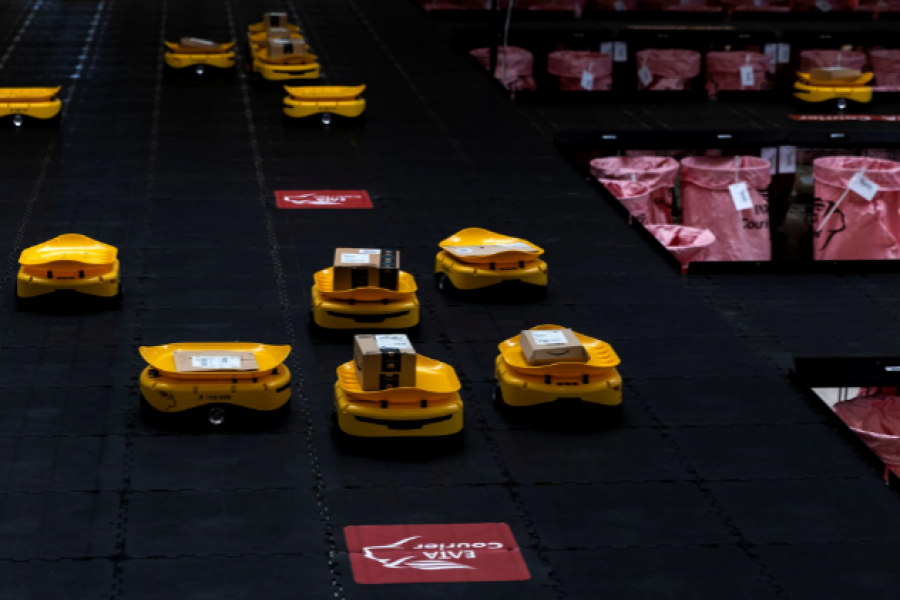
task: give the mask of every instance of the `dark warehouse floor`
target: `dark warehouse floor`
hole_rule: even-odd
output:
[[[0,599],[267,599],[728,599],[732,600],[890,598],[900,589],[900,502],[878,473],[786,377],[793,355],[900,355],[900,279],[895,275],[679,276],[553,146],[554,116],[542,108],[513,104],[464,58],[453,53],[421,10],[408,0],[292,0],[271,3],[237,0],[4,0],[0,5],[0,86],[61,85],[65,111],[59,129],[0,130],[0,255],[8,256],[0,281],[0,466]],[[407,452],[342,446],[329,433],[335,367],[351,358],[349,344],[310,338],[306,324],[312,273],[329,265],[335,246],[399,247],[406,269],[418,276],[424,318],[415,349],[457,367],[468,414],[463,450],[409,447]],[[281,427],[247,433],[188,434],[154,428],[138,415],[139,345],[237,339],[293,346],[294,412]],[[562,324],[610,342],[622,358],[626,411],[617,428],[571,431],[509,421],[492,406],[493,362],[500,341],[541,322]],[[368,84],[366,127],[285,127],[281,113],[282,89],[256,90],[247,76],[169,79],[162,68],[162,41],[188,35],[240,41],[265,9],[286,9],[304,26],[330,85]],[[508,522],[526,559],[530,581],[402,585],[355,584],[343,530],[350,525]],[[528,238],[546,249],[552,288],[547,300],[521,305],[461,303],[440,295],[430,284],[438,240],[473,225]],[[70,231],[119,247],[127,296],[119,311],[56,315],[15,311],[13,289],[21,249]],[[274,190],[365,189],[373,196],[375,210],[276,210]]]

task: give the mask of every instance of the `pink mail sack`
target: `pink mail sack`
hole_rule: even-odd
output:
[[[769,88],[768,74],[771,62],[771,57],[765,54],[750,52],[726,52],[710,52],[706,55],[707,63],[707,90],[710,96],[714,98],[718,91],[731,90],[761,90]],[[742,76],[742,70],[747,66],[752,72],[752,83],[746,83]]]
[[[534,60],[532,54],[528,51],[518,47],[510,46],[504,49],[503,47],[498,48],[497,66],[494,75],[499,80],[509,89],[513,91],[530,90],[536,89],[536,84],[533,75]],[[481,48],[470,51],[471,53],[485,69],[489,69],[490,61],[490,48]]]
[[[691,262],[705,260],[709,248],[716,243],[716,236],[709,230],[675,225],[647,225],[646,227],[654,236],[682,265],[682,272],[686,271]]]
[[[842,68],[863,70],[867,64],[867,60],[864,53],[853,51],[825,50],[805,50],[800,53],[800,72],[808,73],[813,68],[844,67]]]
[[[881,87],[886,86],[894,87],[900,85],[900,50],[876,50],[869,53],[875,78],[875,84]]]
[[[648,185],[650,189],[650,205],[647,212],[646,224],[671,224],[672,220],[673,189],[675,185],[680,165],[674,158],[651,156],[626,156],[624,157],[607,157],[595,159],[590,163],[592,176],[602,180],[637,181]]]
[[[605,186],[608,191],[626,207],[631,215],[643,224],[648,224],[648,215],[651,203],[650,197],[651,189],[647,184],[635,181],[625,181],[605,179],[598,180]]]
[[[900,397],[883,395],[862,396],[849,400],[839,402],[832,408],[838,416],[885,464],[885,478],[888,474],[887,469],[892,471],[900,477]]]
[[[639,89],[660,90],[682,90],[689,89],[689,81],[700,74],[701,68],[701,53],[692,50],[676,49],[646,49],[637,52],[637,61],[636,65],[639,74],[642,68],[647,67],[652,78],[648,86],[639,80]]]
[[[549,53],[547,69],[548,73],[559,78],[559,90],[610,90],[612,86],[612,78],[613,64],[611,55],[582,51],[561,50]],[[586,88],[582,86],[585,71],[591,74],[590,87]]]

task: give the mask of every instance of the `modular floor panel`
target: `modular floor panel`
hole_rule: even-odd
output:
[[[0,597],[17,599],[104,598],[591,599],[804,598],[891,597],[899,584],[892,556],[900,539],[900,501],[862,457],[785,378],[793,352],[897,354],[900,323],[894,275],[681,277],[644,242],[552,146],[553,116],[511,103],[465,59],[454,54],[422,12],[407,0],[197,0],[7,0],[0,3],[0,86],[61,85],[66,109],[59,129],[0,130],[0,256],[6,256],[0,286]],[[312,273],[328,265],[335,245],[401,248],[405,268],[418,275],[424,320],[415,345],[420,352],[456,366],[466,404],[466,434],[461,449],[415,444],[347,445],[330,433],[330,404],[336,366],[350,358],[347,342],[311,338],[306,325]],[[247,432],[199,434],[166,430],[143,420],[138,411],[139,346],[171,342],[238,339],[291,344],[295,410],[284,424]],[[498,341],[539,323],[560,323],[610,341],[622,357],[627,396],[621,425],[613,428],[524,420],[498,412],[492,401],[492,365]],[[242,60],[245,29],[266,10],[282,10],[303,24],[328,84],[368,84],[366,127],[287,127],[280,112],[283,90],[254,88],[243,70],[232,76],[168,77],[161,60],[162,41],[188,35],[237,41]],[[354,581],[343,531],[346,526],[507,522],[521,548],[532,579],[518,582],[366,585]],[[440,295],[430,283],[437,241],[470,225],[521,235],[546,248],[552,276],[548,299],[517,305],[466,303]],[[17,257],[23,248],[69,231],[95,237],[120,248],[126,296],[120,310],[63,314],[17,312],[13,301]],[[374,199],[374,210],[277,210],[275,190],[366,189]]]

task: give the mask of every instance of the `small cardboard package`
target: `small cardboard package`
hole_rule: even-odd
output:
[[[539,366],[563,362],[584,362],[588,360],[587,350],[570,329],[548,329],[544,330],[526,330],[521,332],[520,345],[528,363],[533,366]]]
[[[302,37],[293,36],[284,38],[270,38],[268,42],[269,48],[269,58],[275,59],[301,55],[306,54],[306,45]]]
[[[239,371],[258,371],[259,367],[253,352],[214,350],[193,350],[191,351],[174,351],[174,360],[177,372]]]
[[[267,40],[278,39],[288,39],[292,37],[296,37],[288,28],[284,27],[280,27],[276,28],[272,28],[268,29],[267,34]]]
[[[416,365],[417,355],[407,336],[402,334],[364,334],[354,336],[354,360],[358,379],[363,391],[376,391],[404,387],[415,387],[416,379]]]
[[[179,46],[187,48],[195,48],[208,50],[217,48],[219,45],[212,41],[204,39],[191,37],[182,37],[179,42]]]
[[[338,248],[335,253],[333,285],[335,291],[344,291],[364,287],[374,287],[391,290],[397,290],[399,281],[400,263],[399,251],[382,249]]]
[[[273,28],[288,28],[288,15],[284,12],[271,12],[264,14],[263,21],[267,30],[267,31]]]
[[[862,73],[859,69],[851,69],[840,67],[825,67],[823,68],[813,68],[810,72],[810,78],[815,81],[853,81],[861,77]]]

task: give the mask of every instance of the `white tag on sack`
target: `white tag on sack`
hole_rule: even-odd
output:
[[[586,90],[592,90],[594,82],[594,76],[592,72],[586,70],[582,72],[581,81],[581,87]]]
[[[639,69],[638,73],[638,77],[643,87],[647,88],[651,85],[653,80],[653,76],[650,70],[645,64]]]
[[[817,0],[815,5],[820,11],[825,12],[831,12],[832,8],[831,4],[826,0]]]
[[[600,54],[612,55],[613,51],[613,42],[602,42],[600,45]]]
[[[755,85],[755,80],[753,68],[751,65],[744,65],[740,67],[741,83],[742,87],[751,87]]]
[[[746,182],[742,182],[729,185],[729,190],[733,200],[736,210],[741,211],[753,208],[753,203]]]
[[[769,71],[773,73],[776,71],[776,66],[778,62],[778,44],[774,43],[766,44],[764,48],[764,53],[770,57]]]
[[[777,174],[778,159],[778,149],[774,147],[765,147],[760,149],[760,157],[766,160],[770,163],[770,171],[772,175]]]
[[[786,43],[778,43],[778,64],[786,64],[790,62],[791,56],[791,49],[790,44]]]
[[[793,146],[780,146],[778,153],[778,172],[782,174],[791,174],[796,173],[797,165],[797,148]]]
[[[866,178],[863,172],[857,172],[852,178],[849,184],[849,189],[870,202],[874,199],[880,188],[879,185]]]
[[[613,58],[614,62],[627,62],[628,58],[628,47],[627,42],[622,41],[618,41],[614,43],[613,54]]]
[[[615,10],[620,12],[624,12],[627,11],[627,6],[623,0],[616,0],[613,5]]]
[[[216,369],[241,369],[241,358],[238,356],[191,356],[191,365],[193,368]]]

